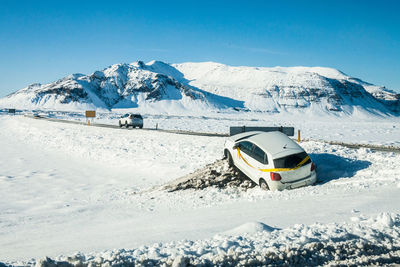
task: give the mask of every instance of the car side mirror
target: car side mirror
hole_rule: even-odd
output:
[[[231,148],[234,150],[236,150],[238,148],[238,144],[236,144]]]

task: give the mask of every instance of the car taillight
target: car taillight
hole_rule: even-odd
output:
[[[311,169],[311,171],[314,171],[315,170],[315,166],[314,162],[312,162]]]
[[[271,172],[270,175],[272,181],[280,181],[281,179],[281,177],[279,173],[277,173]]]

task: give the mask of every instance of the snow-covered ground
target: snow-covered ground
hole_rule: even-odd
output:
[[[180,130],[211,133],[220,133],[229,134],[229,126],[288,126],[295,127],[296,134],[295,138],[297,138],[297,130],[301,130],[301,139],[331,141],[350,143],[379,145],[400,147],[400,117],[383,117],[360,113],[358,116],[342,116],[336,117],[332,115],[303,113],[299,111],[295,113],[287,113],[277,114],[250,112],[236,112],[226,113],[204,112],[200,115],[195,112],[186,115],[168,114],[157,114],[147,113],[143,114],[145,128],[155,128],[173,130]],[[118,125],[118,118],[126,112],[135,112],[131,109],[117,109],[112,112],[98,112],[97,117],[94,122],[114,125]],[[84,112],[52,112],[52,117],[70,120],[86,121],[84,116]],[[43,112],[43,115],[48,116],[49,112]]]
[[[198,191],[188,190],[169,193],[157,190],[146,190],[189,173],[222,157],[223,137],[189,136],[150,131],[101,128],[52,122],[16,116],[0,115],[0,262],[24,265],[47,256],[63,260],[78,251],[82,253],[70,259],[84,262],[109,260],[115,264],[122,259],[133,262],[154,259],[157,263],[189,260],[194,257],[200,262],[223,262],[224,255],[246,255],[262,264],[268,263],[261,258],[287,249],[286,259],[290,251],[314,251],[312,243],[321,242],[323,247],[331,245],[335,248],[333,258],[342,250],[353,248],[366,252],[365,246],[375,245],[374,254],[390,256],[391,250],[399,260],[400,168],[400,154],[385,152],[375,152],[368,149],[351,149],[314,141],[303,142],[302,145],[316,164],[320,182],[314,186],[279,192],[266,192],[256,188],[246,191],[236,188],[224,189],[210,188]],[[244,115],[220,114],[213,117],[191,116],[182,117],[146,115],[145,127],[154,127],[155,122],[162,128],[210,132],[226,132],[229,125],[253,125],[276,124],[290,125],[300,128],[305,138],[346,141],[353,143],[370,143],[400,146],[399,123],[397,118],[368,120],[334,119],[317,121],[300,117],[269,117],[264,114],[251,118]],[[103,115],[99,121],[115,123],[114,115]],[[329,257],[318,252],[322,262]],[[66,113],[70,120],[81,118]]]

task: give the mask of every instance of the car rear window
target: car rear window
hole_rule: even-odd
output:
[[[253,154],[253,158],[260,162],[264,164],[268,164],[268,160],[267,156],[263,150],[258,147],[259,146],[254,145]]]
[[[275,168],[293,168],[295,167],[308,156],[306,152],[302,152],[300,153],[291,155],[273,160]],[[309,159],[303,164],[305,165],[310,163],[312,161]]]

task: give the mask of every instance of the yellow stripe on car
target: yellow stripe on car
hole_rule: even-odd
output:
[[[245,158],[241,155],[239,147],[237,147],[237,157],[241,159],[249,166],[260,171],[265,172],[277,172],[290,171],[295,170],[301,167],[308,161],[309,157],[308,155],[306,158],[305,158],[298,164],[293,168],[282,168],[264,169],[260,169],[251,165]]]

